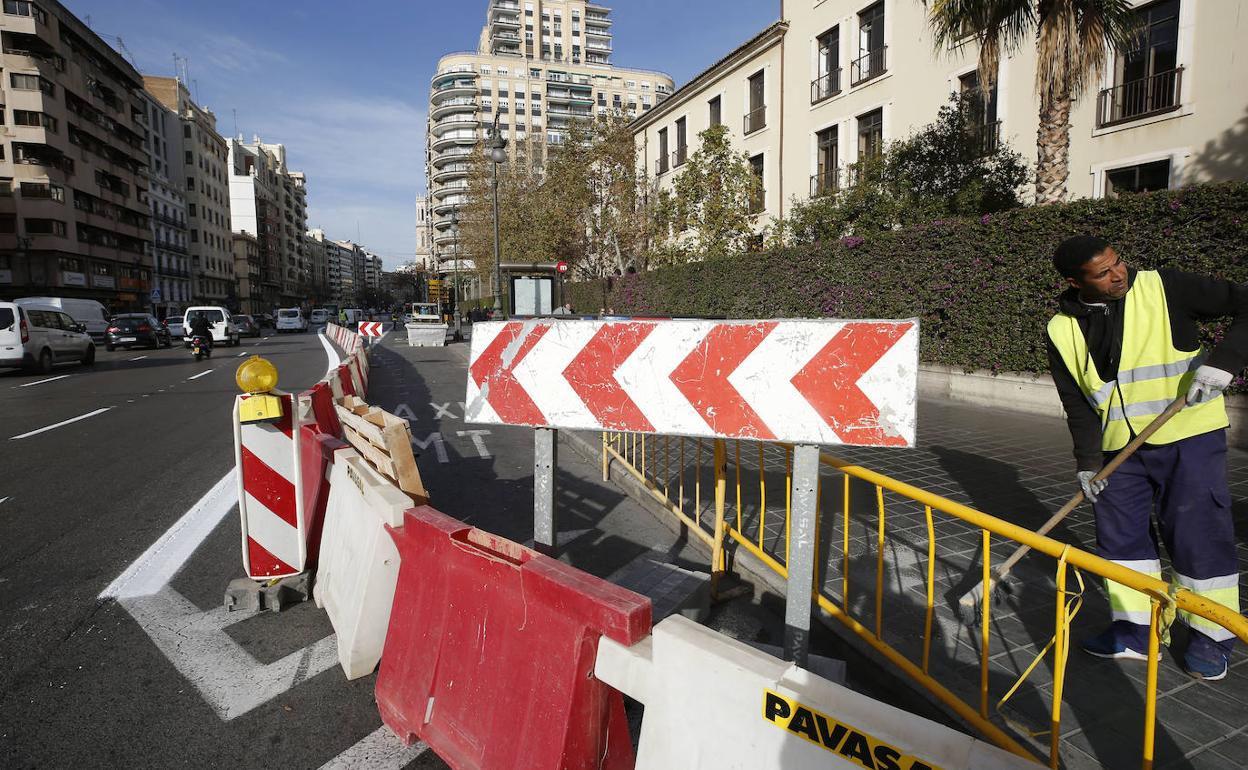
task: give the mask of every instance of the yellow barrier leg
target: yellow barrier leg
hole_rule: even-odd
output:
[[[1159,657],[1159,630],[1161,607],[1160,601],[1152,600],[1149,634],[1146,682],[1146,692],[1145,715],[1142,770],[1152,770],[1154,762],[1158,663]]]
[[[726,449],[725,442],[721,439],[715,439],[714,444],[715,482],[715,509],[714,542],[712,559],[711,592],[712,599],[718,598],[719,582],[726,570],[726,555],[724,549],[727,469]]]

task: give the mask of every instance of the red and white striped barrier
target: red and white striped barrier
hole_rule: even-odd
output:
[[[915,439],[919,331],[917,319],[898,321],[793,320],[785,321],[542,321],[477,323],[473,329],[466,399],[466,421],[475,423],[789,441],[796,443],[913,446]]]
[[[289,394],[274,391],[282,399],[283,417],[276,423],[240,423],[238,404],[250,396],[238,396],[233,413],[236,464],[238,468],[239,506],[242,529],[243,560],[247,576],[259,580],[297,575],[303,571],[306,557],[306,530],[301,517],[302,475],[300,471],[300,454],[294,426],[296,421],[296,399]]]

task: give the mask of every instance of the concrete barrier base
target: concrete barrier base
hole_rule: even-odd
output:
[[[441,347],[445,345],[445,339],[449,327],[444,324],[407,324],[406,328],[409,345],[421,347]]]

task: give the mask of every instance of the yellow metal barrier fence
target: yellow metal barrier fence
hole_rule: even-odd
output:
[[[825,594],[820,565],[828,560],[834,538],[828,537],[828,554],[816,557],[814,602],[998,746],[1027,757],[1033,754],[989,717],[992,590],[984,590],[978,632],[978,701],[973,706],[936,678],[931,669],[938,535],[934,511],[962,528],[944,535],[978,543],[983,586],[990,586],[992,537],[1009,550],[1023,544],[1055,560],[1056,611],[1053,633],[1030,668],[1053,647],[1052,690],[1047,729],[1030,733],[1034,736],[1049,733],[1048,766],[1058,768],[1069,625],[1082,595],[1067,591],[1068,568],[1089,573],[1140,591],[1151,598],[1152,613],[1145,688],[1142,769],[1151,770],[1154,757],[1159,639],[1174,609],[1190,612],[1217,623],[1248,643],[1248,618],[1172,584],[1127,568],[983,512],[827,454],[820,455],[821,467],[834,478],[820,477],[820,495],[831,486],[839,487],[841,510],[841,566],[839,603]],[[791,513],[793,447],[787,444],[714,440],[604,432],[602,436],[602,471],[607,481],[612,459],[642,483],[653,498],[710,548],[713,583],[728,567],[727,541],[736,543],[781,577],[787,579],[788,535]],[[925,602],[918,662],[884,639],[886,523],[886,492],[923,511],[926,545]],[[854,481],[867,485],[876,521],[860,544],[874,546],[874,593],[870,626],[850,597]],[[768,507],[768,478],[773,485],[782,478],[784,487],[783,517]],[[816,544],[827,526],[822,505],[816,525]],[[704,476],[714,489],[711,497],[702,493]],[[742,457],[757,461],[757,469],[742,467]],[[749,497],[757,473],[757,506]],[[734,515],[729,515],[730,499],[735,503]]]

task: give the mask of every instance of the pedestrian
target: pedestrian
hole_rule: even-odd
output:
[[[1162,577],[1156,534],[1168,552],[1176,583],[1211,602],[1239,611],[1238,566],[1227,475],[1226,410],[1222,392],[1248,361],[1248,287],[1175,269],[1137,270],[1128,266],[1108,242],[1092,236],[1077,236],[1061,243],[1052,262],[1070,286],[1059,298],[1059,312],[1048,322],[1047,345],[1053,379],[1067,414],[1080,488],[1093,505],[1098,552],[1103,558],[1158,578]],[[1147,660],[1151,598],[1107,580],[1112,619],[1109,629],[1081,643],[1084,651],[1100,657]],[[1180,612],[1177,617],[1191,630],[1182,665],[1195,679],[1216,680],[1226,676],[1234,635],[1202,617]],[[1092,481],[1096,471],[1181,394],[1188,404],[1106,480]],[[1207,356],[1200,346],[1198,321],[1230,316],[1233,320],[1222,341]]]
[[[566,305],[562,305],[555,308],[552,315],[568,315],[568,310]]]

